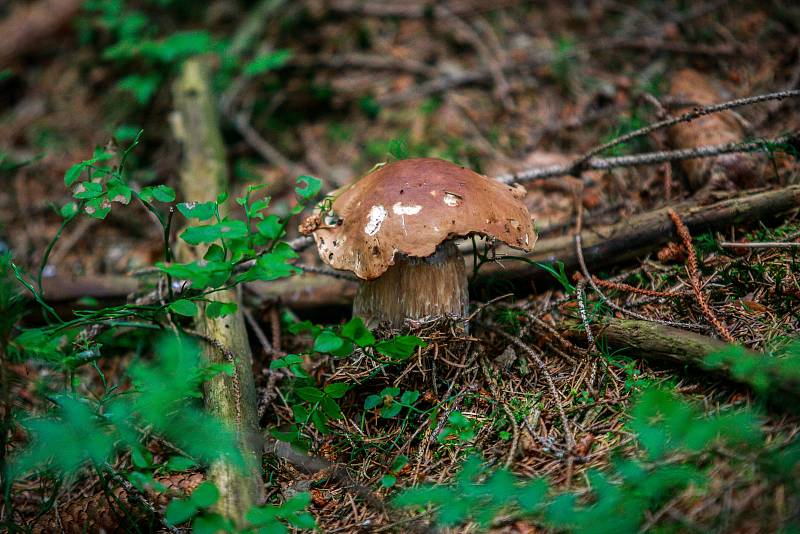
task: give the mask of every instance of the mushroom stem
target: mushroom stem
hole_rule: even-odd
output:
[[[458,316],[466,317],[468,307],[468,285],[464,261],[456,245],[453,240],[447,240],[439,246],[433,255],[421,258],[397,254],[393,265],[377,279],[361,283],[354,299],[353,314],[362,317],[369,327],[373,327],[385,322],[394,327],[401,327],[405,319],[418,319],[426,317]]]

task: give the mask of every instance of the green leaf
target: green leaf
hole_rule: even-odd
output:
[[[220,245],[216,244],[211,244],[208,248],[203,258],[205,260],[208,262],[224,262],[226,257],[225,251]]]
[[[131,458],[134,466],[141,469],[145,469],[151,467],[153,459],[152,454],[147,450],[140,447],[134,447],[131,451]]]
[[[85,181],[78,184],[73,193],[73,197],[77,199],[92,199],[103,195],[103,188],[102,184],[94,182]]]
[[[427,347],[427,343],[415,336],[402,335],[404,336],[397,336],[391,339],[378,342],[374,347],[379,353],[396,360],[402,360],[406,359],[412,355],[417,347]]]
[[[259,233],[266,238],[272,240],[280,238],[284,233],[282,224],[279,217],[275,215],[270,215],[256,225]]]
[[[381,413],[381,417],[386,418],[390,418],[394,417],[400,413],[403,407],[402,405],[396,402],[392,402],[391,404],[382,408]]]
[[[194,218],[203,221],[213,218],[217,212],[217,204],[212,201],[207,202],[190,202],[178,203],[177,206],[178,211],[186,218]]]
[[[408,464],[408,457],[404,455],[399,455],[393,462],[390,468],[390,472],[396,473]]]
[[[260,256],[253,267],[248,271],[236,279],[239,281],[245,281],[262,280],[269,281],[287,277],[302,272],[300,269],[288,263],[300,256],[285,242],[280,242],[274,247],[273,252]]]
[[[197,245],[205,243],[211,243],[219,239],[237,239],[246,237],[248,234],[247,226],[243,221],[235,220],[226,220],[219,223],[206,225],[194,226],[188,228],[179,236],[186,242],[192,245]]]
[[[323,410],[328,417],[335,420],[343,419],[344,415],[336,402],[332,397],[326,396],[321,399],[320,404]]]
[[[258,56],[250,62],[244,67],[242,73],[249,77],[252,77],[265,72],[279,68],[286,64],[288,60],[292,57],[291,51],[286,49],[280,49]]]
[[[315,337],[322,331],[322,327],[313,323],[307,319],[302,321],[297,321],[292,323],[287,326],[287,330],[291,333],[296,335],[307,332]]]
[[[317,530],[317,526],[316,522],[314,518],[310,513],[306,512],[301,512],[289,516],[287,520],[291,525],[297,528],[305,530]]]
[[[388,387],[384,389],[380,392],[380,396],[385,398],[386,397],[397,397],[400,393],[400,388],[394,387]]]
[[[387,474],[382,477],[381,481],[381,485],[386,488],[390,488],[394,486],[396,484],[397,480],[396,476],[389,474]]]
[[[383,402],[383,397],[376,395],[370,395],[365,399],[364,406],[365,410],[370,410],[378,406]]]
[[[104,219],[110,211],[110,204],[107,199],[101,196],[87,201],[84,206],[84,212],[91,217],[98,219]]]
[[[195,488],[191,495],[191,500],[194,505],[199,508],[208,508],[217,502],[220,496],[219,491],[213,483],[209,481],[205,481]]]
[[[262,525],[268,523],[274,522],[278,519],[279,513],[279,508],[271,505],[264,506],[252,506],[246,513],[245,520],[254,525]]]
[[[148,103],[158,89],[162,82],[162,77],[158,74],[152,74],[138,75],[134,74],[125,77],[117,82],[117,87],[132,94],[134,98],[139,104],[143,105]]]
[[[168,524],[175,526],[185,522],[193,516],[198,511],[195,505],[190,499],[172,499],[167,506],[165,513],[165,518]]]
[[[174,190],[168,186],[164,185],[157,185],[144,188],[139,192],[139,196],[144,200],[149,202],[153,199],[166,203],[174,201],[176,197],[176,194]]]
[[[349,384],[342,382],[336,383],[328,384],[324,389],[325,394],[335,399],[342,398],[350,388]]]
[[[64,179],[65,185],[70,188],[79,178],[81,174],[86,167],[86,163],[82,162],[73,165],[69,168],[65,174]]]
[[[398,137],[390,140],[388,146],[388,151],[390,155],[399,160],[408,159],[410,156],[410,154],[407,137]]]
[[[139,137],[144,132],[140,127],[128,124],[122,124],[115,129],[113,133],[113,137],[120,142],[133,141]]]
[[[213,301],[206,306],[206,316],[210,318],[218,318],[233,314],[237,311],[238,307],[236,303]]]
[[[373,334],[366,327],[360,317],[354,317],[341,327],[341,335],[349,339],[355,343],[361,348],[373,345],[376,340]]]
[[[324,393],[316,387],[310,386],[300,387],[295,390],[298,396],[304,400],[311,402],[319,402],[324,397]]]
[[[310,201],[319,194],[322,184],[321,180],[307,175],[298,176],[296,183],[301,187],[296,187],[295,190],[300,199],[304,202]]]
[[[185,471],[191,469],[197,465],[195,461],[191,459],[184,456],[171,456],[167,462],[166,465],[167,470],[175,472],[178,471]]]
[[[277,361],[279,360],[285,363],[286,366],[303,364],[304,360],[302,356],[295,354],[289,354],[285,357],[273,361]]]
[[[183,316],[192,317],[196,316],[199,311],[197,305],[193,301],[185,299],[179,299],[169,304],[169,309],[174,312],[178,314]]]
[[[405,391],[400,398],[400,402],[404,404],[410,405],[414,403],[418,399],[420,395],[418,391]]]
[[[107,184],[107,197],[110,202],[117,202],[126,205],[130,202],[133,192],[131,188],[117,179],[110,179]]]
[[[325,435],[329,434],[330,431],[327,425],[327,418],[324,412],[319,410],[315,410],[311,412],[311,421],[314,427],[321,433]]]
[[[217,287],[222,285],[227,281],[231,273],[232,267],[228,262],[210,261],[203,262],[195,262],[183,264],[175,264],[167,265],[160,262],[155,266],[162,271],[180,280],[189,280],[192,284],[192,288],[200,290],[210,287]]]
[[[329,353],[342,347],[344,343],[344,340],[333,332],[329,330],[323,330],[314,340],[313,350],[320,353]]]
[[[73,202],[69,202],[63,206],[60,210],[60,215],[65,219],[69,219],[75,216],[78,212],[78,207],[77,203]]]
[[[233,532],[233,526],[230,520],[217,513],[207,513],[200,516],[196,516],[192,523],[192,530],[193,534],[216,534],[220,532]]]

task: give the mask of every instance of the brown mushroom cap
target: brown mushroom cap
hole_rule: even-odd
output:
[[[332,202],[332,212],[340,221],[335,225],[322,225],[313,232],[320,255],[324,261],[336,269],[351,271],[363,279],[370,280],[381,276],[394,262],[395,253],[416,257],[427,257],[434,253],[438,245],[449,239],[478,234],[497,239],[515,248],[530,251],[537,238],[530,215],[522,200],[524,189],[503,184],[452,163],[432,158],[404,160],[385,165],[371,172],[344,190]]]

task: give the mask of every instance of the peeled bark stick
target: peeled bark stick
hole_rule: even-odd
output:
[[[759,154],[750,152],[725,154],[710,158],[688,159],[680,162],[690,188],[693,192],[702,189],[719,189],[729,182],[738,188],[754,187],[763,183],[764,159]],[[731,110],[700,117],[691,122],[680,123],[668,128],[669,143],[676,149],[695,148],[708,145],[718,145],[743,141],[745,137],[744,127]],[[693,102],[698,105],[708,105],[721,101],[722,97],[705,75],[691,69],[683,69],[674,74],[670,81],[670,96],[677,99]],[[689,112],[691,108],[676,109],[677,115]]]
[[[258,428],[255,387],[252,372],[252,357],[242,311],[233,314],[215,319],[208,318],[201,312],[195,323],[196,331],[215,342],[204,346],[204,355],[209,363],[227,363],[225,352],[233,355],[234,371],[233,376],[222,373],[208,382],[205,389],[205,404],[210,411],[238,430],[240,444],[246,464],[246,470],[225,461],[218,461],[209,468],[208,477],[219,489],[221,496],[215,507],[216,511],[233,520],[241,527],[245,524],[244,515],[258,501],[262,493],[260,466],[261,451]],[[174,135],[183,145],[183,160],[180,178],[183,197],[188,200],[201,202],[213,200],[227,187],[228,177],[223,144],[216,109],[216,100],[211,91],[207,67],[201,59],[187,60],[173,88],[176,111],[169,117]],[[235,290],[214,292],[207,297],[213,301],[240,302]],[[197,259],[189,248],[183,247],[177,252],[181,261],[191,261]],[[226,350],[218,350],[215,344]]]
[[[41,48],[42,40],[64,27],[80,9],[83,0],[41,0],[30,4],[20,4],[5,18],[0,23],[0,70],[6,67],[19,56]]]

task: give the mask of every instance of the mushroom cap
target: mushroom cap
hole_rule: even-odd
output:
[[[377,168],[339,193],[332,202],[332,213],[339,220],[333,225],[315,225],[314,236],[321,258],[335,269],[348,270],[365,280],[378,279],[394,262],[395,254],[399,253],[414,257],[427,257],[435,252],[438,245],[447,240],[477,234],[497,239],[514,248],[531,251],[537,238],[530,215],[522,200],[526,191],[520,186],[506,185],[449,162],[433,158],[420,158],[397,161]]]

